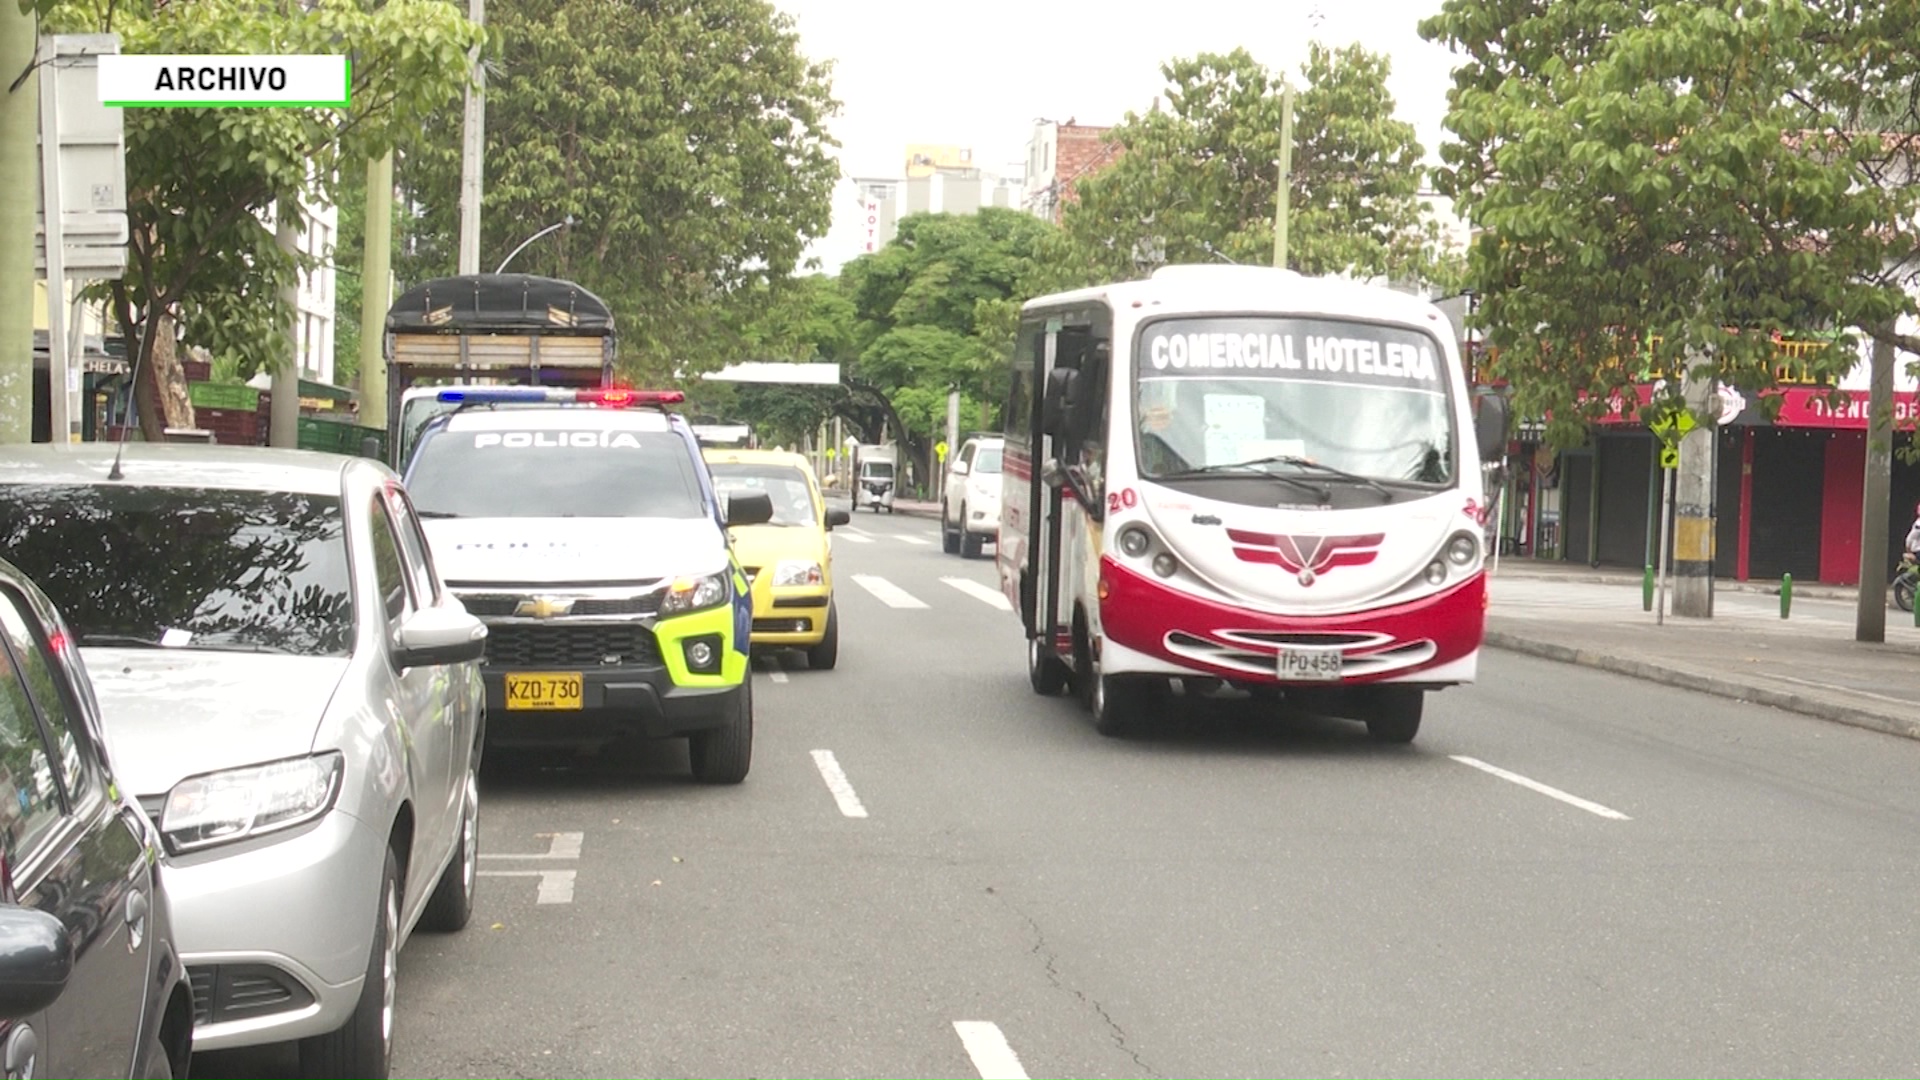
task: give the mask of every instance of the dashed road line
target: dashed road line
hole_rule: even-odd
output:
[[[953,1025],[982,1080],[1028,1080],[1028,1076],[1017,1056],[996,1024],[984,1021],[955,1021]]]
[[[775,669],[768,673],[771,681],[777,684],[785,684],[789,682],[789,678],[786,672],[782,670]]]
[[[899,534],[895,534],[894,538],[904,543],[920,546],[930,545],[930,541],[920,537]]]
[[[995,589],[970,579],[955,577],[941,577],[941,581],[963,593],[1003,611],[1012,611],[1011,605],[1004,595]]]
[[[580,832],[558,832],[538,835],[544,836],[550,840],[548,852],[536,854],[480,853],[480,859],[545,860],[578,859],[582,850],[584,834]]]
[[[869,544],[875,542],[871,536],[855,533],[840,534],[845,527],[841,529],[835,529],[836,539],[859,544]]]
[[[576,870],[534,870],[530,871],[477,871],[478,876],[493,877],[540,877],[539,882],[536,904],[567,904],[573,901]]]
[[[1591,801],[1468,756],[1450,755],[1453,760],[1610,820],[1627,821],[1632,820],[1627,815],[1604,805]]]
[[[827,750],[812,750],[812,756],[817,767],[843,815],[850,818],[867,818],[868,814],[832,752]]]
[[[928,605],[885,578],[874,575],[856,574],[852,579],[875,597],[891,607],[899,609],[925,609]]]

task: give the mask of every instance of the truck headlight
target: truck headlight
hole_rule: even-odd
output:
[[[186,852],[297,826],[322,815],[334,806],[345,765],[340,752],[328,752],[306,757],[229,770],[183,779],[168,793],[159,829],[176,851]]]
[[[773,584],[777,586],[801,586],[822,584],[824,580],[822,569],[818,562],[803,560],[787,560],[777,563]]]
[[[723,572],[701,577],[682,577],[673,581],[662,599],[660,614],[664,616],[701,610],[725,603],[730,595],[728,572]]]

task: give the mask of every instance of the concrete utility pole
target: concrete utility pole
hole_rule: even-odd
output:
[[[0,1],[0,443],[27,443],[32,441],[33,399],[33,303],[35,279],[34,233],[37,205],[39,156],[36,145],[39,115],[38,78],[27,77],[10,93],[7,88],[34,63],[38,47],[35,16],[22,13],[18,4]],[[50,235],[58,238],[57,222],[51,222]]]
[[[365,427],[384,428],[387,423],[387,381],[383,348],[384,320],[390,301],[390,266],[392,247],[393,157],[392,152],[368,162],[364,223],[359,371],[361,396],[359,422]]]
[[[1680,462],[1675,487],[1674,559],[1675,575],[1674,614],[1682,616],[1711,619],[1713,606],[1713,453],[1718,424],[1710,420],[1687,431],[1679,443]],[[1710,407],[1713,397],[1711,380],[1698,378],[1692,370],[1702,358],[1690,355],[1683,393],[1689,410],[1712,415],[1718,412]]]
[[[474,84],[467,89],[463,133],[463,152],[458,273],[464,275],[477,274],[480,266],[481,202],[483,187],[485,106],[484,97],[484,68],[481,60],[482,48],[478,45],[469,53]],[[484,25],[484,0],[469,0],[469,18],[476,24]]]
[[[1886,581],[1890,568],[1888,544],[1895,351],[1890,343],[1876,339],[1871,345],[1869,423],[1863,494],[1860,577],[1856,613],[1856,641],[1877,643],[1884,642],[1886,623]]]
[[[1278,166],[1278,183],[1274,237],[1274,267],[1286,269],[1290,207],[1290,180],[1293,134],[1293,91],[1290,81],[1282,83],[1282,108],[1280,156]]]
[[[272,447],[296,448],[298,444],[299,396],[299,343],[298,272],[282,291],[282,298],[288,309],[290,321],[288,328],[290,354],[286,363],[275,368],[271,380],[271,399],[269,419],[269,443]],[[283,216],[277,228],[278,246],[291,257],[297,253],[299,232]],[[276,216],[285,208],[276,207]]]

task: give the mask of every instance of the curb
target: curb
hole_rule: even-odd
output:
[[[1797,693],[1752,687],[1678,668],[1536,640],[1503,631],[1487,630],[1483,640],[1487,646],[1546,659],[1606,671],[1682,689],[1693,690],[1741,702],[1758,704],[1838,723],[1911,739],[1920,739],[1920,721],[1901,719]]]
[[[1602,584],[1637,590],[1641,587],[1641,580],[1597,574],[1527,572],[1522,569],[1490,575],[1490,580],[1563,581],[1584,584]],[[1794,597],[1840,601],[1851,601],[1857,599],[1857,592],[1854,588],[1795,583]],[[1755,581],[1715,581],[1714,590],[1778,596],[1780,592],[1779,583],[1765,584]]]

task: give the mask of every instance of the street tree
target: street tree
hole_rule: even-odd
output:
[[[926,447],[944,431],[948,391],[960,391],[966,414],[987,427],[1007,388],[1007,365],[1019,304],[1039,291],[1038,249],[1054,227],[1030,215],[1004,208],[984,208],[976,214],[916,214],[901,220],[894,240],[878,252],[858,257],[843,268],[840,280],[853,309],[852,359],[842,378],[851,393],[846,412],[870,442],[890,431],[923,459]]]
[[[510,269],[574,279],[606,299],[619,320],[623,366],[634,375],[705,371],[741,357],[739,329],[752,315],[756,286],[789,276],[800,265],[807,241],[826,231],[837,170],[825,124],[838,108],[830,93],[829,68],[804,56],[792,20],[764,0],[498,0],[488,5],[489,28],[500,44],[488,73],[481,269],[489,270],[532,233],[572,216],[574,223],[522,251]],[[445,113],[403,142],[395,173],[415,212],[402,232],[395,270],[407,281],[454,273],[458,229],[460,112],[449,98]]]
[[[467,52],[484,34],[446,0],[391,0],[373,11],[352,0],[320,0],[294,7],[262,0],[199,0],[127,4],[106,0],[84,0],[55,7],[48,25],[64,31],[112,31],[121,35],[123,52],[153,54],[347,54],[351,63],[350,105],[345,109],[127,109],[125,121],[129,262],[124,276],[103,288],[139,375],[134,388],[144,436],[158,441],[165,426],[190,424],[191,414],[173,347],[177,334],[245,375],[293,362],[287,329],[292,319],[280,291],[302,267],[276,244],[276,227],[282,220],[303,229],[301,200],[329,201],[338,169],[356,167],[420,124],[463,86],[468,72]]]
[[[1135,277],[1169,263],[1223,261],[1263,265],[1272,263],[1282,116],[1282,80],[1243,49],[1174,60],[1162,66],[1167,107],[1129,114],[1106,136],[1121,149],[1114,163],[1076,183],[1077,200],[1063,211],[1063,230],[1046,249],[1047,285],[1061,287]],[[1394,117],[1395,101],[1385,85],[1390,61],[1357,45],[1336,49],[1312,42],[1295,98],[1294,144],[1291,164],[1288,266],[1309,274],[1342,273],[1448,286],[1459,270],[1443,253],[1437,226],[1422,217],[1423,153],[1411,124]]]
[[[1562,447],[1582,442],[1587,425],[1639,380],[1665,380],[1657,412],[1683,408],[1683,387],[1716,381],[1756,394],[1777,386],[1774,332],[1838,331],[1800,362],[1800,376],[1834,383],[1859,361],[1858,330],[1915,347],[1895,333],[1896,318],[1914,307],[1903,285],[1912,272],[1920,188],[1911,184],[1912,141],[1863,127],[1870,116],[1911,114],[1904,92],[1914,85],[1916,6],[1785,0],[1449,0],[1420,33],[1466,54],[1450,92],[1446,126],[1460,141],[1444,144],[1436,183],[1482,231],[1470,251],[1468,275],[1495,377],[1510,381],[1519,413],[1549,418],[1547,438]]]

